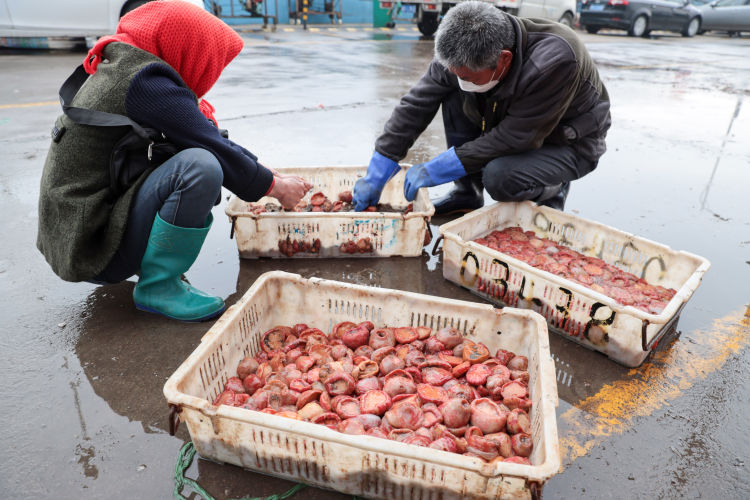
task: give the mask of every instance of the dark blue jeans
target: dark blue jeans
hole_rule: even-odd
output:
[[[164,221],[176,226],[191,228],[205,227],[207,217],[219,197],[223,180],[223,172],[217,159],[208,151],[196,148],[181,151],[153,171],[147,178],[137,193],[131,206],[125,233],[119,248],[103,272],[91,281],[98,284],[115,283],[125,280],[139,271],[142,259],[146,249],[151,229],[157,213]]]

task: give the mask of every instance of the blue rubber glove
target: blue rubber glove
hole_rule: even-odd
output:
[[[366,175],[355,183],[353,191],[353,203],[356,211],[362,211],[369,206],[373,206],[377,204],[383,189],[388,180],[394,176],[399,171],[400,167],[398,163],[386,157],[375,151],[370,161]]]
[[[417,195],[418,189],[425,187],[430,187],[446,183],[460,178],[466,175],[466,172],[455,152],[455,150],[452,146],[450,149],[431,160],[423,164],[416,165],[412,167],[406,172],[404,188],[404,195],[408,201],[413,201]]]

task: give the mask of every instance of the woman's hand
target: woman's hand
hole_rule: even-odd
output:
[[[268,195],[277,199],[281,204],[284,209],[290,210],[294,208],[298,201],[314,186],[300,176],[289,176],[275,176],[275,183]]]
[[[304,180],[304,178],[300,176],[292,174],[283,174],[273,169],[269,169],[277,179],[280,178],[294,178]],[[312,188],[312,184],[310,184],[310,188]]]

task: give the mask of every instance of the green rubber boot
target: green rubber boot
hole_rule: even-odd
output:
[[[210,213],[205,228],[185,228],[172,225],[166,222],[157,214],[153,224],[146,250],[141,263],[140,278],[133,292],[134,301],[137,309],[162,315],[176,320],[195,322],[211,319],[225,310],[224,301],[219,297],[209,295],[182,281],[179,277],[189,269],[197,257],[214,218]]]

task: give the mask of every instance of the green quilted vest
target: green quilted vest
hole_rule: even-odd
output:
[[[57,275],[68,281],[83,281],[93,278],[104,270],[120,245],[125,230],[131,204],[136,193],[150,171],[145,172],[118,198],[110,191],[109,160],[114,144],[129,131],[128,127],[100,127],[76,124],[63,114],[56,119],[56,129],[65,129],[58,143],[53,141],[47,156],[41,179],[37,246]],[[143,67],[155,63],[167,64],[152,54],[125,43],[114,42],[104,47],[104,59],[99,65],[95,74],[89,77],[76,95],[71,104],[78,107],[125,115],[125,98],[132,79]]]

